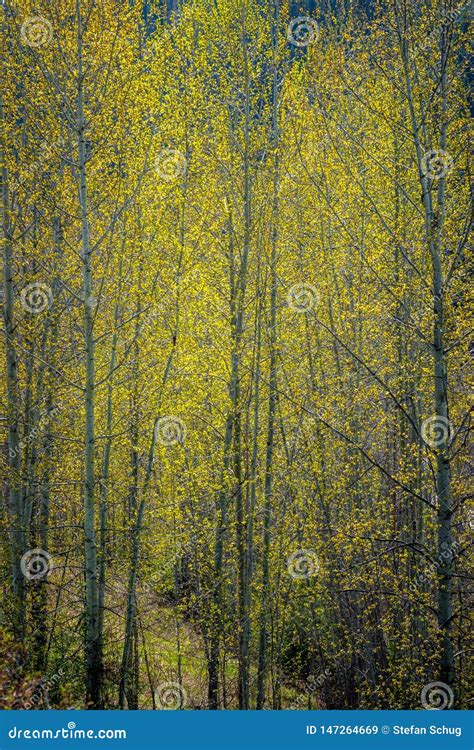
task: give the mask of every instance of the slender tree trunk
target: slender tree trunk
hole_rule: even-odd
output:
[[[260,289],[260,261],[257,271],[257,298],[255,345],[256,351],[255,356],[253,397],[254,401],[253,414],[253,426],[252,453],[250,469],[250,482],[247,527],[247,545],[245,590],[243,606],[243,625],[241,657],[245,665],[245,675],[249,682],[250,668],[251,613],[252,597],[252,585],[254,562],[254,514],[256,502],[256,496],[258,449],[259,428],[261,353],[262,315],[262,293]],[[247,699],[247,708],[250,708],[249,686],[247,685],[246,693]]]
[[[108,502],[110,463],[112,444],[113,414],[113,395],[114,375],[116,364],[116,354],[118,338],[118,326],[120,306],[117,301],[114,312],[114,331],[112,337],[107,392],[106,436],[103,456],[102,473],[102,482],[100,498],[100,549],[98,583],[98,634],[101,652],[103,651],[104,635],[103,631],[104,623],[105,590],[107,550]],[[119,275],[118,298],[120,299],[121,290],[122,260],[120,260]]]
[[[422,129],[416,115],[410,69],[408,40],[403,26],[404,20],[395,6],[399,42],[404,70],[407,99],[415,147],[424,208],[426,239],[432,263],[432,288],[434,311],[433,341],[435,418],[439,423],[441,437],[434,448],[436,460],[436,488],[438,500],[438,543],[437,556],[440,563],[438,569],[438,622],[441,633],[440,680],[452,685],[454,677],[454,665],[452,639],[452,572],[452,505],[450,471],[448,415],[447,368],[445,337],[444,294],[441,242],[445,213],[444,199],[445,187],[445,174],[438,181],[437,208],[433,206],[433,182],[423,168],[423,149],[419,134],[425,132],[425,113],[422,108],[421,116],[423,123]],[[443,24],[441,32],[441,75],[439,89],[441,100],[442,117],[440,127],[440,149],[446,151],[447,127],[447,112],[446,101],[448,50],[447,28]]]
[[[136,593],[136,585],[138,572],[140,541],[144,513],[148,496],[148,489],[152,476],[156,442],[156,434],[159,418],[160,400],[158,406],[158,415],[155,420],[151,438],[144,481],[141,493],[141,498],[132,535],[132,551],[127,596],[127,605],[124,640],[121,669],[121,675],[119,687],[119,707],[124,710],[127,688],[127,682],[131,659],[137,608]],[[170,375],[176,347],[179,319],[179,291],[176,306],[176,320],[172,346],[163,375],[160,394],[161,395]],[[178,278],[181,271],[181,261],[180,259]]]
[[[438,560],[442,561],[438,570],[438,622],[442,635],[440,666],[440,679],[450,685],[454,682],[454,663],[452,639],[452,626],[453,608],[452,604],[453,582],[453,560],[452,503],[449,450],[450,446],[449,429],[444,429],[443,438],[436,450],[436,483],[439,507],[438,512]],[[447,363],[445,347],[444,283],[441,256],[441,246],[445,209],[444,201],[445,193],[445,176],[441,176],[438,188],[438,209],[437,224],[433,222],[432,258],[434,310],[434,371],[435,413],[444,425],[449,425]],[[446,150],[448,116],[447,111],[447,76],[448,54],[447,26],[443,24],[441,35],[441,81],[442,119],[440,129],[440,150]]]
[[[140,538],[149,485],[152,476],[156,439],[156,430],[158,423],[158,416],[154,423],[148,456],[145,478],[133,533],[132,557],[129,576],[124,644],[122,657],[121,674],[119,689],[119,706],[122,711],[125,707],[125,700],[127,689],[127,680],[131,659],[133,640],[133,635],[136,619],[136,586],[139,557]]]
[[[273,30],[273,80],[272,103],[273,112],[272,131],[272,143],[274,150],[271,250],[270,327],[270,361],[267,439],[265,468],[263,534],[262,581],[257,685],[257,710],[263,709],[265,702],[268,636],[267,620],[268,614],[269,584],[270,528],[271,522],[273,479],[273,455],[277,392],[277,260],[279,197],[279,164],[278,91],[278,73],[277,50],[279,23],[279,0],[275,0]]]
[[[99,708],[101,703],[102,658],[99,634],[98,589],[95,519],[95,363],[93,320],[92,252],[90,244],[86,168],[85,115],[84,111],[83,34],[81,0],[76,0],[77,28],[77,74],[78,86],[77,95],[79,194],[81,217],[81,240],[82,248],[84,337],[86,361],[85,384],[84,473],[84,518],[86,602],[85,625],[86,685],[86,702],[89,708]]]
[[[245,534],[242,501],[241,454],[241,417],[240,386],[241,352],[244,327],[244,312],[247,282],[252,217],[251,208],[250,137],[250,85],[245,12],[243,8],[242,23],[242,40],[244,55],[245,99],[244,164],[244,238],[242,255],[237,279],[234,272],[233,231],[232,220],[229,218],[230,259],[231,336],[232,340],[231,373],[229,388],[231,406],[227,416],[224,442],[223,465],[221,474],[222,488],[219,492],[218,503],[215,550],[213,604],[208,667],[208,705],[211,710],[219,707],[218,687],[219,683],[219,657],[221,634],[222,604],[222,569],[225,533],[227,521],[227,491],[224,486],[227,479],[231,458],[232,444],[234,449],[234,472],[236,480],[236,539],[238,554],[239,621],[238,625],[239,643],[239,708],[248,708],[248,677],[242,656],[243,630],[243,616],[245,592]]]
[[[13,277],[14,273],[13,258],[13,240],[10,223],[10,206],[8,173],[4,140],[3,116],[3,99],[0,91],[0,123],[1,129],[0,148],[2,203],[2,230],[4,277],[4,295],[3,310],[6,345],[6,379],[8,434],[8,456],[9,518],[11,533],[11,555],[13,594],[14,599],[12,608],[14,629],[19,638],[23,637],[25,625],[25,580],[20,567],[21,558],[26,551],[26,543],[23,516],[21,481],[20,426],[19,420],[20,408],[20,395],[18,375],[18,361],[15,344],[14,290]]]
[[[46,319],[43,345],[41,369],[37,389],[38,399],[46,385],[47,395],[45,401],[45,408],[42,414],[45,424],[43,440],[44,470],[41,478],[38,496],[38,513],[37,530],[38,546],[43,550],[48,551],[49,545],[49,527],[50,509],[51,475],[53,456],[53,426],[61,407],[59,403],[54,403],[55,392],[54,383],[51,378],[51,371],[56,365],[56,349],[58,337],[58,317],[53,310]],[[43,578],[36,581],[38,589],[35,604],[35,610],[32,614],[32,618],[35,625],[35,644],[34,648],[35,656],[35,668],[44,674],[47,670],[48,656],[48,627],[49,623],[48,610],[48,580]],[[60,220],[56,217],[53,221],[53,235],[55,252],[59,258],[61,254],[61,227]],[[56,300],[61,286],[59,278],[55,276],[52,286],[53,300]],[[50,627],[49,631],[51,635],[55,627]],[[49,334],[49,346],[46,346]]]
[[[103,639],[104,617],[106,571],[107,551],[107,535],[108,513],[108,488],[107,486],[110,462],[111,442],[107,438],[107,442],[104,448],[102,483],[100,502],[100,551],[99,562],[98,585],[98,634],[101,651],[103,647]],[[108,435],[110,433],[108,426]]]
[[[247,280],[247,274],[251,235],[252,212],[251,207],[250,142],[250,101],[248,55],[246,29],[246,20],[244,14],[243,23],[244,68],[246,87],[245,112],[244,180],[244,242],[239,281],[235,341],[236,362],[234,435],[234,469],[236,484],[236,540],[238,564],[238,585],[239,679],[238,691],[239,697],[239,709],[244,710],[249,709],[249,681],[247,660],[244,654],[244,636],[246,625],[246,565],[245,532],[242,489],[243,485],[242,472],[241,438],[242,424],[242,402],[240,388],[242,345],[244,329],[244,314]]]
[[[236,391],[236,383],[238,374],[234,332],[236,311],[236,284],[235,280],[232,214],[230,212],[228,221],[229,229],[229,266],[232,337],[231,372],[229,390],[231,405],[226,418],[223,453],[223,460],[220,478],[220,489],[218,494],[217,505],[216,532],[214,554],[214,572],[213,591],[210,620],[210,627],[208,665],[208,709],[217,709],[219,705],[219,687],[220,645],[222,622],[222,577],[224,546],[227,523],[227,490],[225,484],[227,480],[230,464],[234,422]]]

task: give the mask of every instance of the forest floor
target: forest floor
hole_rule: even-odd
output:
[[[155,700],[161,686],[177,683],[177,674],[182,674],[182,683],[185,699],[185,708],[189,710],[207,709],[207,665],[205,649],[202,637],[198,633],[191,622],[180,620],[178,627],[173,607],[161,603],[154,608],[152,618],[148,609],[148,624],[141,627],[146,639],[146,657],[149,667],[148,675],[142,674],[141,699],[140,708],[149,709],[153,706],[152,691],[155,690]],[[282,684],[281,691],[282,708],[294,710],[307,709],[310,701],[311,708],[323,708],[316,695],[309,692],[303,684]],[[223,708],[234,709],[238,708],[237,694],[238,676],[238,657],[231,658],[227,655],[222,674]],[[256,674],[250,684],[256,684]],[[142,636],[142,655],[145,656]]]

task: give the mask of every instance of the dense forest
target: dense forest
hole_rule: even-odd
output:
[[[451,0],[389,0],[364,4],[268,0],[2,0],[2,61],[0,100],[3,285],[1,460],[3,497],[1,516],[0,704],[1,708],[204,709],[467,708],[470,683],[469,556],[474,516],[469,484],[469,367],[473,352],[468,249],[471,227],[469,5]]]

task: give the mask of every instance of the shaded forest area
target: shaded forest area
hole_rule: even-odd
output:
[[[0,644],[0,706],[5,709],[92,708],[147,709],[466,708],[470,700],[469,552],[474,519],[469,484],[469,368],[472,351],[469,241],[472,219],[469,114],[469,3],[399,0],[362,5],[256,0],[122,1],[116,0],[3,1],[2,6],[2,75],[0,96],[3,281],[2,474]]]

